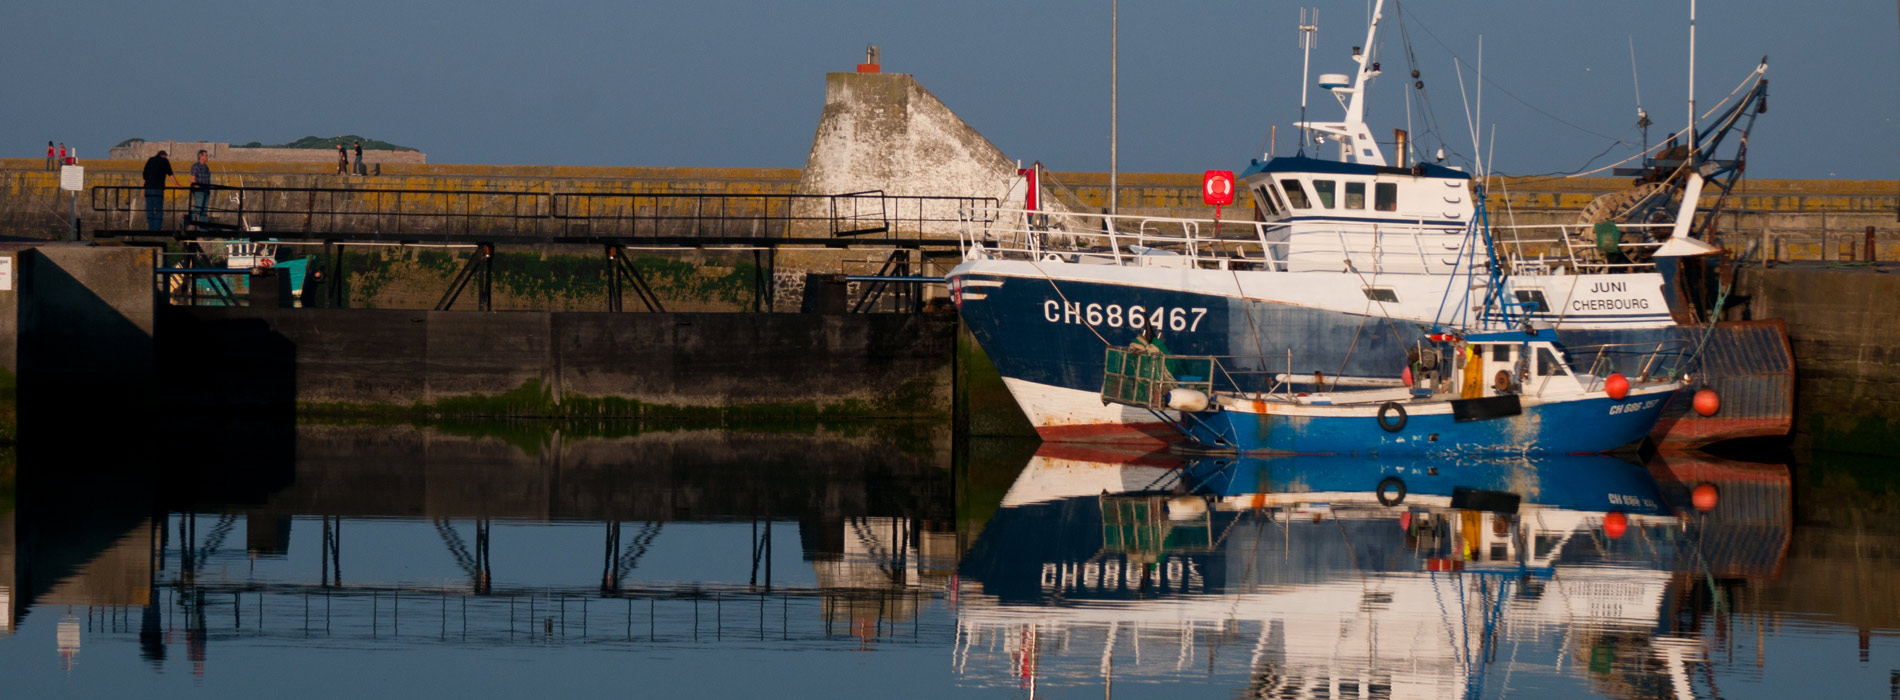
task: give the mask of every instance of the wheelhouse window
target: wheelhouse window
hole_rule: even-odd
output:
[[[1562,366],[1549,348],[1539,348],[1536,355],[1537,359],[1537,373],[1541,376],[1554,376],[1562,374]]]
[[[1283,179],[1281,184],[1288,198],[1290,207],[1294,209],[1307,209],[1311,206],[1301,183],[1298,179]]]
[[[1266,185],[1254,187],[1253,196],[1257,212],[1263,213],[1262,218],[1277,216],[1280,212],[1274,197],[1270,193]]]
[[[1313,184],[1315,195],[1321,207],[1329,209],[1335,208],[1336,182],[1328,180],[1315,180]]]
[[[1395,290],[1388,288],[1364,287],[1362,290],[1367,299],[1372,301],[1394,303],[1398,301]]]
[[[1379,211],[1396,211],[1397,206],[1397,183],[1375,183],[1375,197],[1374,208]]]
[[[1532,313],[1547,313],[1550,309],[1546,298],[1542,290],[1516,290],[1514,295],[1526,311]]]
[[[1345,187],[1344,207],[1348,209],[1365,209],[1366,190],[1365,183],[1359,182],[1346,182]]]

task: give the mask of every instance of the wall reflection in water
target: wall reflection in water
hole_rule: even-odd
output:
[[[106,659],[144,659],[118,686],[138,690],[157,670],[218,678],[259,648],[267,662],[294,669],[317,652],[367,659],[395,648],[446,648],[466,665],[496,650],[665,650],[683,663],[718,669],[735,653],[810,688],[878,668],[950,668],[933,694],[1017,695],[1064,689],[1151,696],[1202,685],[1250,697],[1406,698],[1495,696],[1526,687],[1557,696],[1714,697],[1825,667],[1848,642],[1851,687],[1888,687],[1882,659],[1900,625],[1900,534],[1890,523],[1895,478],[1885,466],[1848,463],[1759,464],[1698,455],[1661,455],[1643,465],[1604,456],[1525,461],[1219,460],[951,439],[942,431],[903,425],[797,432],[656,431],[620,435],[545,426],[290,425],[278,422],[7,454],[0,461],[0,669],[41,669],[54,658],[66,676],[104,673]],[[809,650],[878,650],[878,663],[812,667]],[[916,680],[896,671],[866,688],[912,687]]]
[[[305,425],[284,432],[275,446],[247,449],[248,438],[213,450],[167,451],[158,459],[93,455],[89,464],[63,459],[6,472],[9,500],[0,528],[0,635],[12,630],[28,615],[62,615],[61,654],[77,655],[84,632],[138,637],[144,657],[162,667],[181,645],[193,672],[204,673],[213,647],[281,639],[353,649],[366,643],[565,644],[838,639],[857,646],[929,639],[917,614],[947,588],[958,555],[948,431],[900,425],[839,432],[771,433],[680,431],[581,437],[537,426],[484,426],[472,436],[441,428]],[[205,446],[252,427],[238,425],[195,436]]]

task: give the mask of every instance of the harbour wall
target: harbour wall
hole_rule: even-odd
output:
[[[700,423],[885,418],[948,420],[953,403],[954,315],[495,312],[178,307],[160,309],[159,355],[162,366],[197,368],[163,384],[168,405],[187,410],[240,411],[294,406],[298,415],[381,416],[408,418],[617,418]]]
[[[1745,298],[1747,314],[1756,318],[1784,318],[1796,363],[1795,447],[1900,457],[1900,277],[1872,267],[1850,268],[1808,266],[1739,269],[1734,295]]]
[[[505,312],[159,306],[149,248],[12,244],[0,252],[11,274],[0,295],[0,442],[43,428],[107,421],[137,429],[159,413],[235,413],[291,420],[304,415],[405,419],[480,417],[630,418],[656,422],[807,424],[829,420],[912,419],[949,423],[955,403],[958,322],[954,314],[812,314]]]

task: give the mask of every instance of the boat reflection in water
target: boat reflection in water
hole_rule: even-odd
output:
[[[1455,461],[1308,458],[1196,460],[1165,473],[1154,463],[1077,462],[1038,456],[1017,481],[1033,498],[1007,499],[963,561],[955,665],[963,682],[979,685],[1071,686],[1195,678],[1243,679],[1245,697],[1479,697],[1519,674],[1517,685],[1569,684],[1594,693],[1708,696],[1702,616],[1721,605],[1718,581],[1772,576],[1786,553],[1791,503],[1787,467],[1680,457],[1658,458],[1647,467],[1604,455]]]

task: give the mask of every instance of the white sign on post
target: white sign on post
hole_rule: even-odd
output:
[[[0,291],[10,291],[14,289],[13,270],[14,257],[10,256],[0,256]]]
[[[84,190],[84,166],[71,165],[61,166],[60,175],[60,189],[75,192]]]

